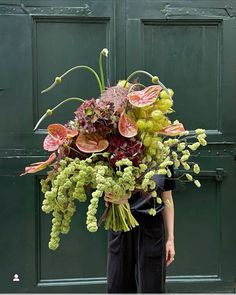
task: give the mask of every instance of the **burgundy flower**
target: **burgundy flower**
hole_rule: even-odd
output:
[[[114,168],[116,161],[120,160],[124,158],[127,158],[132,161],[132,162],[134,166],[138,166],[142,159],[144,155],[145,149],[142,143],[135,138],[125,138],[119,135],[113,135],[108,139],[109,141],[108,152],[112,153],[111,154],[109,161],[109,162]]]
[[[95,100],[94,98],[87,100],[80,105],[77,109],[75,113],[77,118],[80,120],[85,117],[87,116],[91,116],[94,110],[96,101]]]

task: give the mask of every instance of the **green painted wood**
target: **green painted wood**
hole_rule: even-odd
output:
[[[104,292],[106,285],[106,249],[107,233],[102,227],[95,236],[86,230],[86,210],[88,202],[80,205],[72,223],[70,234],[62,238],[61,248],[55,252],[49,250],[47,245],[50,237],[51,217],[41,213],[42,196],[39,184],[40,175],[36,176],[19,177],[20,172],[30,163],[45,159],[46,154],[42,149],[42,142],[45,136],[46,126],[50,123],[59,121],[66,122],[72,115],[78,105],[74,103],[68,104],[63,110],[59,110],[55,117],[48,119],[35,134],[32,129],[46,108],[51,108],[65,98],[75,96],[90,98],[99,94],[95,79],[82,70],[73,73],[56,89],[49,94],[41,95],[41,91],[49,85],[57,75],[61,74],[71,67],[78,64],[86,64],[98,70],[98,56],[101,49],[105,47],[109,48],[110,53],[106,70],[113,84],[115,69],[115,53],[113,41],[116,35],[114,24],[114,5],[113,1],[108,5],[103,1],[95,1],[88,3],[84,1],[33,1],[23,1],[21,6],[19,2],[9,3],[0,2],[0,31],[1,45],[0,54],[1,58],[0,83],[2,104],[1,113],[1,138],[0,167],[1,196],[5,197],[0,216],[3,227],[3,237],[0,244],[1,255],[0,280],[0,292]],[[101,204],[98,215],[102,215],[105,206]],[[13,282],[14,274],[18,274],[20,280]]]
[[[0,221],[2,232],[0,240],[0,291],[16,293],[85,292],[106,292],[106,232],[101,228],[97,234],[91,234],[86,231],[85,220],[80,218],[85,214],[87,203],[81,204],[73,219],[70,233],[62,237],[61,247],[55,253],[47,248],[50,230],[50,216],[42,213],[40,208],[42,200],[39,183],[41,175],[18,177],[27,164],[45,159],[47,154],[41,148],[47,125],[52,122],[68,120],[77,105],[73,102],[46,120],[34,134],[33,127],[44,110],[52,107],[65,98],[72,96],[90,97],[98,94],[97,82],[85,72],[74,72],[52,91],[43,95],[39,93],[52,82],[55,77],[74,65],[84,63],[98,69],[97,57],[101,48],[108,47],[110,51],[106,70],[110,77],[110,84],[126,77],[134,70],[143,68],[160,76],[161,80],[175,91],[175,115],[190,129],[200,126],[207,129],[209,144],[196,155],[202,169],[199,177],[202,183],[201,189],[179,183],[174,194],[176,218],[175,225],[176,251],[175,263],[168,268],[167,292],[233,292],[236,266],[235,246],[236,242],[235,188],[234,184],[236,175],[235,164],[236,119],[234,115],[236,86],[235,75],[236,61],[235,57],[236,43],[234,36],[236,26],[235,1],[229,0],[196,1],[128,0],[111,1],[101,0],[86,1],[82,0],[36,0],[12,1],[0,0],[0,97],[1,101],[0,118],[0,176],[1,198]],[[14,274],[18,274],[20,281],[13,282]],[[99,211],[101,215],[104,208],[101,204]],[[146,79],[140,76],[140,80],[146,83]]]
[[[175,263],[169,267],[167,273],[168,277],[167,290],[171,292],[233,292],[236,257],[234,251],[236,222],[234,214],[235,200],[235,190],[234,186],[235,172],[234,150],[235,142],[235,117],[232,110],[235,109],[235,76],[232,72],[235,67],[235,59],[234,54],[236,43],[232,38],[235,27],[235,4],[231,1],[172,1],[168,3],[164,1],[140,1],[128,0],[126,9],[127,21],[127,43],[126,52],[128,56],[134,50],[132,57],[127,60],[127,74],[138,68],[144,68],[149,71],[160,76],[161,81],[175,90],[175,117],[179,118],[188,128],[194,129],[197,125],[207,129],[209,145],[198,153],[197,159],[205,171],[200,177],[202,188],[198,190],[188,186],[179,185],[175,193],[176,221],[175,233],[176,241],[176,254]]]

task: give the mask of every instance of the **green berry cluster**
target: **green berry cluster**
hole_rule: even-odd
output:
[[[168,167],[172,165],[177,169],[182,166],[184,170],[189,171],[192,167],[192,169],[195,174],[199,174],[200,170],[199,165],[192,161],[190,161],[191,153],[197,150],[201,146],[205,146],[207,143],[206,139],[206,134],[204,129],[196,129],[194,133],[190,135],[188,131],[183,131],[180,135],[173,137],[168,138],[164,137],[157,142],[155,149],[156,149],[156,153],[152,155],[148,154],[145,158],[145,163],[149,164],[154,162],[157,164],[152,166],[152,167],[156,174],[161,175],[166,175],[169,177],[173,177],[169,168]],[[178,179],[182,181],[181,177],[186,176],[187,181],[191,181],[198,187],[202,186],[200,182],[192,177],[189,173],[183,173]],[[144,176],[142,187],[144,190],[148,187],[148,182]],[[189,143],[189,139],[197,139],[197,141],[193,143]],[[178,124],[178,121],[173,122]]]

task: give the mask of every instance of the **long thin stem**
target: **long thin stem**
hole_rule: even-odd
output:
[[[59,77],[57,77],[53,83],[47,88],[41,91],[41,93],[44,93],[49,91],[55,87],[55,86],[61,82],[57,82],[57,81],[61,81],[61,79],[74,70],[81,68],[85,69],[93,73],[98,83],[100,91],[100,95],[102,93],[103,87],[102,89],[102,84],[98,75],[97,72],[90,67],[85,65],[78,65],[68,70],[63,74]]]
[[[112,205],[112,209],[113,221],[113,225],[112,226],[114,231],[116,231],[117,230],[116,221],[115,209],[115,205],[113,203]]]
[[[168,90],[164,84],[159,80],[158,83],[166,92],[171,100],[172,100],[172,98]]]
[[[154,76],[148,72],[146,71],[140,70],[136,70],[138,71],[135,71],[129,75],[125,82],[124,87],[125,87],[128,82],[131,78],[137,74],[142,73],[140,74],[144,74],[148,76],[149,76],[152,80]],[[168,90],[164,84],[158,79],[157,84],[159,84],[167,93],[170,99],[172,100],[171,95],[170,95]]]
[[[143,88],[147,87],[143,84],[139,83],[136,83],[132,85],[129,89],[128,93],[130,93],[133,89],[135,86],[142,86]]]
[[[84,155],[82,153],[73,148],[68,145],[65,147],[67,147],[77,153],[81,155]]]
[[[122,224],[122,230],[126,231],[125,232],[130,230],[130,229],[125,219],[125,214],[123,210],[124,205],[123,204],[119,204],[121,205],[118,205],[117,209],[120,216],[120,220]]]
[[[129,75],[125,82],[124,87],[126,87],[126,85],[131,78],[137,74],[140,73],[144,74],[148,76],[152,79],[153,78],[153,74],[152,76],[149,72],[141,70],[136,70],[138,71],[135,71]]]
[[[102,90],[106,89],[105,88],[105,84],[104,77],[103,66],[102,61],[103,55],[101,51],[99,58],[99,64],[100,74],[101,80]]]
[[[47,110],[45,114],[41,117],[34,128],[34,132],[37,129],[40,124],[46,117],[51,115],[53,112],[54,111],[58,108],[65,103],[69,101],[75,100],[78,101],[82,102],[86,101],[80,98],[74,97],[70,97],[72,98],[68,98],[61,102],[52,109],[51,110]]]

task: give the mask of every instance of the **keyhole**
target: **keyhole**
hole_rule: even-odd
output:
[[[14,281],[20,281],[18,274],[14,274],[13,282]]]

